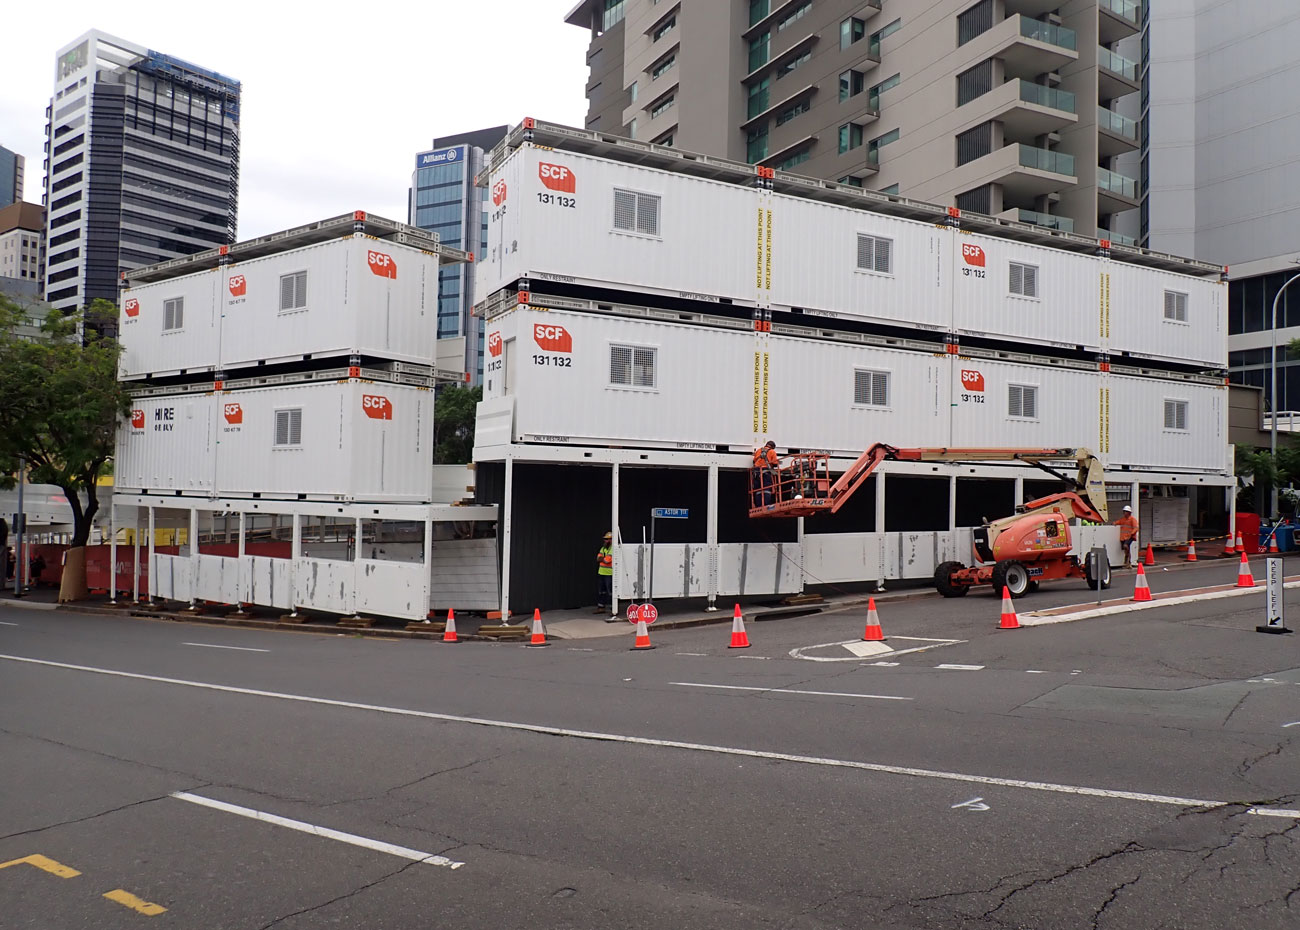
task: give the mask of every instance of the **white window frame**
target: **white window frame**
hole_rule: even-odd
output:
[[[892,371],[887,369],[861,368],[854,367],[853,372],[853,397],[851,406],[857,409],[887,411],[892,409]],[[858,375],[880,376],[884,378],[884,388],[885,398],[883,404],[877,404],[870,401],[862,402],[858,401]],[[875,393],[869,388],[868,394]]]
[[[1039,420],[1041,411],[1040,396],[1040,384],[1008,383],[1007,401],[1008,399],[1007,414],[1008,418],[1013,420],[1033,422]],[[1021,391],[1021,413],[1017,414],[1011,412],[1011,390],[1018,387]],[[1024,405],[1024,393],[1027,390],[1031,391],[1034,399],[1034,411],[1032,416],[1028,416],[1023,413]]]
[[[608,346],[607,361],[607,387],[612,390],[618,390],[648,393],[655,393],[659,391],[658,363],[659,359],[658,354],[660,347],[656,345],[622,342],[609,342]],[[650,352],[653,360],[651,368],[653,383],[649,385],[642,385],[618,382],[613,379],[613,357],[616,349],[626,349],[632,353],[629,363],[629,378],[635,378],[637,352]]]
[[[1168,289],[1164,289],[1163,321],[1170,323],[1189,324],[1189,293]],[[1174,300],[1174,316],[1169,315],[1171,296]],[[1181,316],[1178,315],[1179,305],[1181,304]]]
[[[1162,426],[1164,431],[1169,432],[1186,433],[1190,432],[1189,420],[1190,416],[1190,399],[1183,398],[1165,397],[1162,402]],[[1172,408],[1175,412],[1175,424],[1177,420],[1177,411],[1182,410],[1183,427],[1168,425],[1168,416]]]
[[[893,238],[877,235],[873,233],[858,231],[855,236],[854,270],[859,273],[881,276],[894,277],[894,259],[896,252],[896,242]],[[863,238],[873,240],[872,251],[872,268],[862,268],[859,262],[859,257]],[[883,271],[876,268],[876,257],[879,242],[889,242],[889,254],[888,269]]]
[[[279,287],[278,300],[282,305],[284,281],[289,278],[296,278],[301,275],[301,290],[296,282],[294,288],[295,304],[289,307],[280,306],[278,313],[284,314],[304,311],[308,307],[306,294],[307,290],[308,270],[304,268],[279,275]],[[300,297],[302,303],[296,303]]]
[[[163,313],[162,330],[163,334],[184,331],[184,299],[183,295],[176,297],[163,299]]]
[[[274,408],[272,420],[273,429],[272,446],[273,450],[294,450],[303,448],[302,437],[303,432],[302,421],[303,408],[299,406],[287,407]],[[278,428],[281,414],[289,414],[288,429],[289,441],[282,443],[278,441]],[[295,444],[292,440],[292,416],[295,411],[298,415],[298,440]]]
[[[613,233],[618,234],[658,240],[662,240],[663,200],[663,195],[661,194],[621,187],[614,188],[611,202],[612,224],[611,228]],[[635,214],[634,223],[639,227],[640,222],[642,198],[653,198],[657,202],[656,209],[656,229],[654,233],[643,231],[638,228],[628,229],[614,225],[617,221],[617,202],[619,193],[631,195],[635,198],[634,210]]]
[[[1041,300],[1041,266],[1019,261],[1008,261],[1008,296],[1021,299],[1037,301]],[[1032,269],[1034,282],[1034,294],[1024,293],[1024,269]],[[1013,269],[1021,267],[1021,292],[1013,289]]]

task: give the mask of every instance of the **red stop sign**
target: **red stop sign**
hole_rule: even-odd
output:
[[[629,621],[635,623],[637,620],[640,608],[640,605],[634,603],[630,603],[627,608],[626,612],[626,616]]]
[[[644,621],[648,624],[652,624],[657,619],[658,613],[654,605],[649,602],[640,606],[638,614],[638,619]]]

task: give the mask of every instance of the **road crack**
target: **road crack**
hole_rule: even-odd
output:
[[[0,840],[5,840],[40,833],[60,827],[87,822],[126,810],[169,798],[172,794],[168,793],[131,802],[91,814],[54,823],[39,827],[7,834],[0,836]],[[199,790],[211,786],[205,783],[182,789],[188,791]]]

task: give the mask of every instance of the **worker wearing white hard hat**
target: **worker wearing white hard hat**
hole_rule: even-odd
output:
[[[1125,553],[1125,562],[1129,564],[1133,563],[1133,547],[1139,533],[1139,524],[1137,519],[1133,514],[1132,507],[1125,505],[1123,509],[1123,515],[1114,522],[1120,529],[1120,541]]]
[[[603,537],[601,546],[597,555],[598,592],[595,613],[602,613],[610,608],[612,600],[612,532],[607,532]]]

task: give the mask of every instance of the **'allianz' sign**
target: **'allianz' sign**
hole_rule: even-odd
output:
[[[420,153],[417,157],[417,169],[455,163],[464,160],[465,154],[465,148],[459,146]]]

